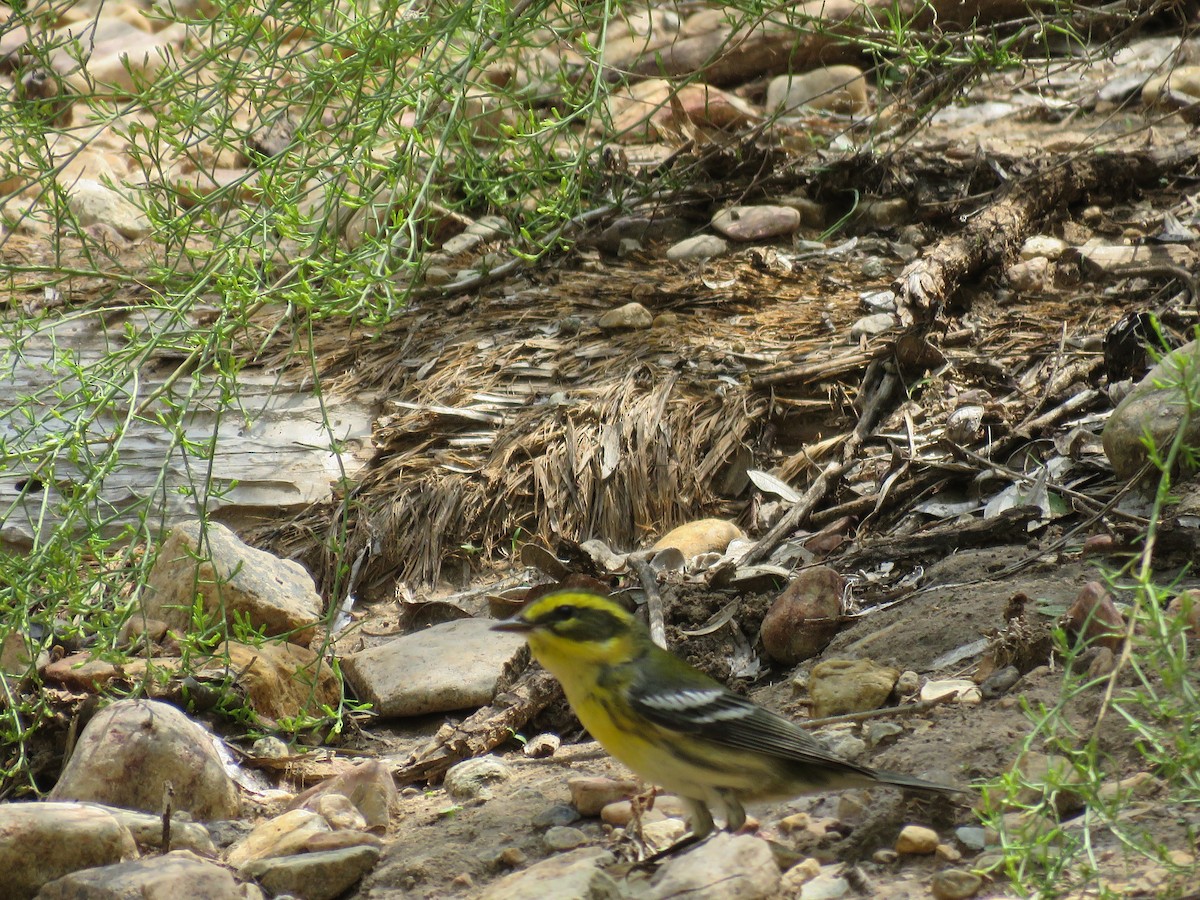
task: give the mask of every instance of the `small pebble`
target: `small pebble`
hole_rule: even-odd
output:
[[[588,839],[584,832],[577,828],[566,826],[553,826],[548,829],[543,837],[543,842],[547,849],[557,852],[572,850],[587,843]]]
[[[471,799],[488,800],[493,796],[489,785],[508,780],[512,775],[511,767],[495,756],[484,756],[459,763],[449,769],[445,775],[443,785],[448,794],[458,800]]]
[[[895,685],[895,689],[897,693],[903,696],[912,694],[920,690],[921,684],[920,676],[914,671],[909,670],[901,673]]]
[[[527,861],[528,857],[520,848],[514,847],[507,847],[500,852],[496,860],[497,864],[506,868],[516,868],[522,865]]]
[[[930,854],[934,853],[939,843],[938,834],[933,830],[924,826],[914,825],[907,825],[901,830],[894,849],[901,854]]]
[[[472,876],[468,873],[461,873],[455,877],[452,882],[456,887],[469,888],[474,887],[474,882]]]
[[[941,843],[937,845],[935,853],[938,858],[948,862],[959,862],[962,858],[962,853],[956,848],[948,844]]]
[[[964,900],[975,895],[983,884],[982,877],[974,873],[959,869],[948,869],[935,874],[931,883],[931,892],[937,900]]]
[[[894,737],[903,733],[903,727],[893,722],[872,722],[867,731],[867,742],[871,747],[875,747]]]
[[[872,857],[873,861],[882,865],[890,865],[896,863],[899,858],[897,851],[891,849],[883,848],[875,852]]]
[[[626,779],[620,780],[597,776],[573,778],[568,780],[568,786],[571,796],[571,802],[581,815],[589,817],[599,815],[602,809],[609,804],[617,801],[630,799],[641,791],[638,782]]]
[[[982,827],[974,826],[962,826],[955,829],[955,837],[962,846],[969,850],[978,852],[983,850],[987,842],[986,830]]]

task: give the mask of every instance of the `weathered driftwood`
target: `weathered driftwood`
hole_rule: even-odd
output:
[[[229,410],[220,385],[202,374],[188,374],[158,399],[149,399],[165,386],[178,361],[178,353],[153,352],[131,364],[120,362],[126,328],[162,330],[147,313],[100,312],[61,319],[7,346],[0,388],[0,435],[5,451],[6,478],[0,479],[1,541],[24,548],[62,523],[63,511],[89,492],[92,523],[102,522],[104,534],[115,534],[142,519],[159,527],[196,516],[201,508],[234,526],[278,518],[282,510],[298,510],[331,497],[335,483],[356,474],[370,455],[369,441],[372,413],[369,395],[318,398],[311,387],[292,386],[285,378],[255,370],[238,376],[236,410]],[[58,438],[79,428],[92,450],[75,455],[78,445]],[[181,434],[175,434],[169,404],[181,408]],[[106,471],[102,460],[115,453],[120,462]],[[184,439],[192,444],[186,456],[179,447]]]

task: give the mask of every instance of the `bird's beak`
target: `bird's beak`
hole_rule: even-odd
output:
[[[517,617],[515,617],[492,624],[491,630],[521,633],[527,633],[533,630],[532,625]]]

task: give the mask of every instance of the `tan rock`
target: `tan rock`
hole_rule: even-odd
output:
[[[590,817],[599,815],[605,806],[621,800],[628,800],[637,795],[643,788],[637,781],[626,779],[615,779],[597,776],[571,778],[567,781],[571,797],[571,803],[581,815]]]
[[[301,851],[307,841],[315,835],[331,831],[330,827],[323,817],[306,809],[295,809],[260,823],[250,833],[231,848],[227,856],[227,864],[240,869],[254,860],[269,857],[290,855]]]
[[[381,762],[374,760],[369,760],[358,764],[347,771],[310,788],[292,801],[289,808],[307,808],[315,811],[320,808],[321,798],[329,793],[346,797],[363,816],[367,828],[385,831],[391,819],[399,810],[399,795],[388,767]]]
[[[306,645],[312,634],[311,626],[318,622],[324,605],[307,571],[300,564],[245,545],[227,526],[209,521],[202,535],[198,520],[178,523],[160,549],[141,599],[144,616],[164,620],[172,627],[185,631],[193,627],[192,614],[197,594],[204,612],[210,616],[223,616],[230,627],[239,616],[270,636],[286,635],[291,642]]]
[[[746,538],[744,532],[733,523],[722,519],[709,518],[696,520],[680,525],[663,535],[651,548],[654,553],[669,548],[679,549],[685,559],[691,559],[701,554],[710,552],[723,553],[732,541]]]
[[[898,853],[908,855],[925,855],[935,853],[939,843],[937,832],[932,829],[922,826],[909,824],[901,830],[896,842],[895,849]]]
[[[834,659],[823,661],[812,668],[809,680],[809,692],[813,702],[813,713],[817,718],[875,709],[882,706],[892,691],[899,676],[899,671],[893,668],[879,665],[868,659],[853,660]]]
[[[201,666],[200,671],[206,674],[229,674],[245,692],[249,706],[261,715],[276,719],[310,714],[318,715],[323,707],[336,706],[340,696],[340,685],[329,664],[308,648],[279,641],[252,646],[236,642],[225,642],[216,649],[212,658]]]
[[[861,116],[870,113],[870,104],[866,82],[862,70],[850,65],[835,65],[799,75],[785,75],[772,79],[768,88],[765,108],[768,114],[794,115],[803,107]]]

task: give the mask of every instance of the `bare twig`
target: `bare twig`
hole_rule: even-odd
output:
[[[815,719],[797,721],[801,727],[810,729],[830,725],[860,722],[878,718],[907,716],[920,713],[955,700],[958,696],[957,692],[951,692],[939,697],[893,707],[889,707]]]
[[[632,553],[627,558],[629,565],[633,568],[646,595],[646,601],[650,634],[655,644],[664,649],[668,649],[666,637],[661,595],[658,587],[657,576],[651,567],[646,555],[642,553]]]
[[[836,462],[830,462],[815,479],[800,499],[757,543],[747,554],[744,560],[745,564],[753,564],[765,558],[789,535],[799,528],[809,517],[818,503],[823,499],[837,480],[853,464]]]

